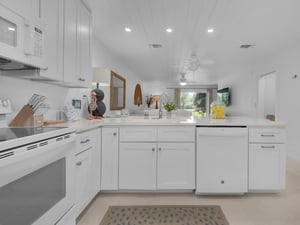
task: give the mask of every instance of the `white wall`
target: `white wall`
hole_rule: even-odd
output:
[[[141,84],[142,82],[138,77],[138,75],[134,73],[131,69],[126,66],[126,62],[124,62],[113,53],[101,43],[98,39],[94,38],[93,43],[93,56],[92,67],[98,67],[110,70],[112,70],[126,79],[126,106],[130,111],[139,109],[133,104],[134,100],[134,89],[136,84],[139,83]],[[109,111],[110,105],[110,87],[100,87],[104,92],[105,96],[104,100],[107,110],[107,114],[114,113]],[[143,89],[142,87],[142,91],[144,91]]]
[[[232,89],[232,105],[228,109],[229,115],[243,115],[256,116],[258,92],[258,80],[260,75],[275,71],[277,76],[277,83],[276,87],[277,97],[277,102],[276,111],[277,119],[286,123],[287,137],[287,152],[289,157],[293,158],[300,159],[300,140],[299,136],[300,112],[300,105],[298,102],[300,98],[300,65],[299,61],[300,57],[300,46],[292,46],[289,48],[283,49],[261,59],[257,59],[258,61],[246,67],[235,70],[233,66],[232,68],[234,72],[228,73],[225,79],[219,80],[218,84],[220,88],[228,86]],[[295,74],[298,74],[297,78],[293,78]]]

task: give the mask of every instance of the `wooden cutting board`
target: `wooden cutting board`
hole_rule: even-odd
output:
[[[44,121],[43,124],[45,126],[59,124],[63,123],[67,123],[69,121],[65,120],[47,120],[49,121]]]
[[[140,84],[138,83],[135,88],[134,97],[134,104],[139,106],[142,105],[142,93]]]

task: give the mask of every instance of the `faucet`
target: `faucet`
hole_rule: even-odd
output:
[[[161,106],[162,106],[160,102],[159,113],[159,119],[162,119],[162,111]]]

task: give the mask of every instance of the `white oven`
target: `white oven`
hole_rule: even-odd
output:
[[[75,164],[74,159],[75,137],[76,134],[72,132],[46,138],[45,134],[34,135],[31,137],[40,136],[37,141],[31,140],[29,144],[30,137],[23,137],[25,144],[12,147],[8,147],[4,141],[1,149],[0,147],[0,225],[54,225],[71,209],[74,204],[74,176]],[[13,143],[20,142],[23,138],[16,138]]]

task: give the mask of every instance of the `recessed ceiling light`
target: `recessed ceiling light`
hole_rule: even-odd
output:
[[[168,28],[167,27],[166,32],[170,33],[174,31],[173,30],[172,28]]]
[[[209,33],[213,33],[214,31],[214,29],[212,28],[210,28],[206,31]]]
[[[126,32],[131,32],[132,31],[131,28],[127,27],[125,29]]]
[[[15,31],[15,28],[11,27],[8,27],[8,30],[13,31]]]

